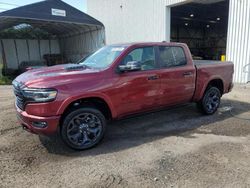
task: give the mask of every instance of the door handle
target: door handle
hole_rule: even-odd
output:
[[[159,76],[157,75],[152,75],[154,76],[150,76],[149,75],[148,80],[155,80],[159,79]]]
[[[193,76],[193,73],[191,72],[184,72],[183,75],[185,77]]]

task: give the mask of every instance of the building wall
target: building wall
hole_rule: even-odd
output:
[[[161,41],[166,40],[166,13],[165,0],[88,0],[87,3],[88,10],[87,12],[94,17],[99,20],[104,24],[106,33],[106,44],[129,42],[142,41]]]
[[[169,41],[170,37],[170,18],[171,6],[175,6],[180,4],[192,2],[201,0],[87,0],[88,13],[99,20],[104,24],[106,32],[106,44],[125,42],[146,41],[162,41],[164,40]],[[250,63],[250,0],[230,0],[227,45],[227,49],[226,54],[227,60],[234,62],[235,67],[234,82],[245,83],[250,80],[250,66],[246,67],[248,73],[244,73],[243,70],[246,65]],[[215,2],[215,0],[209,0],[211,1]],[[209,2],[203,0],[204,2]]]
[[[250,7],[250,1],[248,0],[230,0],[229,15],[228,33],[227,42],[227,59],[234,62],[235,67],[234,65],[235,70],[234,79],[235,82],[245,83],[250,80],[250,65],[246,67],[245,66],[250,63]],[[243,71],[244,67],[247,69],[248,73]]]

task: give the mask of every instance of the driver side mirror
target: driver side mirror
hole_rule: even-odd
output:
[[[125,65],[119,65],[118,68],[119,72],[127,72],[141,70],[141,63],[138,61],[130,61]]]

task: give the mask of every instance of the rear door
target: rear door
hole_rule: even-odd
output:
[[[118,74],[118,82],[116,82],[117,94],[117,98],[115,106],[116,110],[117,110],[118,116],[122,116],[134,113],[139,112],[145,111],[160,106],[160,99],[159,95],[160,89],[160,78],[158,73],[159,71],[159,65],[156,60],[155,50],[155,46],[148,46],[146,47],[141,47],[134,49],[127,54],[120,64],[125,64],[130,61],[137,61],[141,62],[141,70],[130,72],[126,72]]]
[[[160,95],[162,98],[161,104],[165,106],[166,105],[174,105],[189,102],[191,101],[195,90],[195,77],[196,71],[191,59],[188,59],[187,53],[182,46],[158,46],[158,56],[161,66],[160,74],[161,80],[161,93]]]

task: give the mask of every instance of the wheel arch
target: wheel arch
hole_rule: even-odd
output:
[[[215,87],[219,89],[221,93],[221,96],[224,92],[224,84],[222,79],[218,78],[217,79],[213,79],[209,81],[206,88],[204,92],[209,88],[211,87]],[[203,94],[204,96],[204,93]]]
[[[195,95],[194,100],[194,101],[198,101],[201,100],[205,93],[207,89],[211,87],[215,87],[219,89],[221,93],[222,96],[224,93],[225,86],[224,83],[223,79],[219,77],[215,77],[213,78],[212,78],[205,84],[201,87],[201,84],[198,88]]]
[[[58,114],[61,114],[62,118],[66,114],[73,108],[78,108],[81,106],[94,107],[101,111],[104,114],[105,118],[109,120],[114,118],[116,116],[116,112],[113,110],[112,103],[106,98],[102,96],[98,95],[93,95],[95,96],[80,96],[68,99],[69,100],[64,101],[64,102],[58,111]]]

